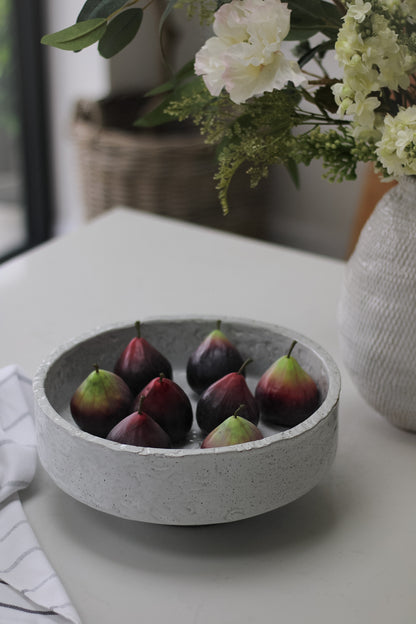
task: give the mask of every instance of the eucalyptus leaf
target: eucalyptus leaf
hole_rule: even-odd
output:
[[[126,4],[126,0],[87,0],[83,6],[77,18],[77,22],[85,21],[89,19],[101,17],[107,18],[115,11],[120,9]]]
[[[147,97],[163,94],[173,90],[182,82],[194,76],[194,60],[191,60],[184,65],[170,80],[154,88],[146,93]]]
[[[323,16],[335,26],[339,29],[342,25],[342,16],[339,10],[335,5],[331,3],[325,2],[321,0],[320,6],[320,10]]]
[[[321,4],[322,4],[321,0],[307,0],[306,2],[303,0],[287,0],[288,7],[292,12],[291,16],[291,20],[293,20],[294,16],[303,16],[303,19],[311,19],[315,21],[322,10]]]
[[[98,50],[101,55],[105,58],[110,58],[119,52],[129,44],[135,37],[140,27],[143,16],[143,10],[139,8],[132,8],[126,10],[119,14],[112,20],[108,24],[106,31],[99,41]]]
[[[338,9],[333,5],[323,0],[309,0],[305,3],[300,0],[288,0],[288,7],[291,11],[291,30],[286,39],[290,41],[302,41],[307,39],[320,32],[328,36],[331,40],[335,40],[342,22]]]
[[[322,108],[327,110],[331,113],[335,114],[338,110],[338,106],[335,101],[334,95],[330,85],[324,85],[319,88],[315,93],[315,100],[317,105]]]
[[[314,58],[327,51],[334,48],[334,42],[330,40],[321,43],[307,51],[298,61],[299,66],[302,67]]]
[[[65,50],[77,51],[89,46],[99,40],[104,34],[108,25],[104,18],[97,18],[77,23],[71,26],[57,32],[43,36],[41,40],[42,44],[48,45]]]
[[[134,126],[144,128],[150,128],[158,126],[173,121],[172,116],[167,113],[166,110],[167,105],[172,101],[172,95],[170,94],[157,106],[152,110],[141,117],[135,121]]]
[[[159,24],[159,36],[160,48],[162,56],[167,66],[169,66],[168,60],[166,57],[165,52],[163,46],[163,39],[162,37],[164,28],[166,21],[177,3],[178,0],[168,0],[167,5],[161,16]]]
[[[169,93],[160,104],[148,113],[139,118],[134,124],[137,127],[148,128],[157,126],[169,122],[173,121],[173,117],[166,112],[166,110],[169,104],[174,101],[179,100],[184,97],[192,95],[204,89],[205,87],[201,77],[195,77],[195,79],[175,88],[175,90]]]
[[[299,191],[300,188],[300,180],[299,169],[297,164],[294,160],[290,158],[285,164],[287,170],[295,186]]]

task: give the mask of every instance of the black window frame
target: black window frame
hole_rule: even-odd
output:
[[[43,0],[12,0],[12,15],[14,34],[14,52],[16,59],[16,92],[20,126],[20,141],[22,188],[21,198],[26,231],[24,244],[0,256],[0,262],[7,260],[49,239],[52,231],[52,215],[50,161],[50,149],[47,98],[46,61],[45,47],[39,42],[44,32],[44,22],[45,9]]]

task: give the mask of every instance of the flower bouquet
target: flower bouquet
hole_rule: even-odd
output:
[[[209,142],[217,145],[218,169],[216,174],[220,199],[226,212],[228,187],[236,170],[244,166],[254,186],[267,174],[270,166],[276,163],[285,165],[298,185],[298,163],[308,164],[314,159],[322,159],[326,177],[331,181],[355,179],[357,162],[373,161],[376,170],[385,179],[416,174],[416,20],[416,0],[385,0],[363,1],[289,0],[285,4],[278,0],[169,0],[161,19],[161,33],[171,11],[178,7],[184,8],[191,14],[198,11],[201,21],[212,21],[213,33],[191,61],[166,83],[152,90],[152,95],[163,96],[163,101],[152,111],[135,122],[142,126],[156,125],[172,119],[192,119]],[[73,26],[44,37],[43,43],[71,50],[79,50],[98,41],[98,50],[106,59],[117,53],[134,38],[140,29],[143,13],[152,0],[140,8],[138,0],[87,0]],[[337,62],[335,75],[330,75],[327,62],[331,53]]]

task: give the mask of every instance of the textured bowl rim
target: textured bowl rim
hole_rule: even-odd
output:
[[[328,389],[326,398],[315,412],[301,423],[293,427],[252,442],[247,442],[225,447],[219,447],[204,449],[170,449],[142,447],[118,443],[98,437],[83,431],[73,424],[64,419],[52,406],[46,396],[45,389],[45,381],[50,367],[67,352],[83,342],[99,334],[134,327],[134,321],[122,321],[95,327],[72,338],[55,349],[43,360],[33,378],[33,389],[35,400],[44,413],[56,426],[60,427],[73,437],[83,440],[88,443],[106,447],[112,450],[133,455],[147,455],[178,458],[188,456],[230,453],[235,453],[265,448],[276,443],[298,437],[315,427],[329,416],[338,403],[341,389],[341,379],[338,367],[331,355],[319,344],[298,332],[275,324],[238,317],[229,317],[221,315],[222,324],[244,324],[256,328],[269,330],[294,340],[315,352],[325,366],[328,376]],[[141,318],[141,324],[164,322],[215,322],[219,316],[202,316],[182,315],[180,316],[151,316]]]

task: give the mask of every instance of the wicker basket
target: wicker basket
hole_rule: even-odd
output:
[[[267,239],[268,223],[268,185],[264,184],[257,189],[250,189],[245,174],[237,175],[230,192],[230,214],[224,217],[221,210],[213,177],[216,167],[213,147],[206,145],[197,130],[171,125],[166,132],[165,127],[153,131],[132,128],[132,123],[137,116],[141,100],[138,95],[116,96],[99,101],[80,100],[76,106],[73,127],[73,132],[78,154],[79,172],[86,210],[86,218],[89,219],[117,205],[122,205],[247,235]]]

